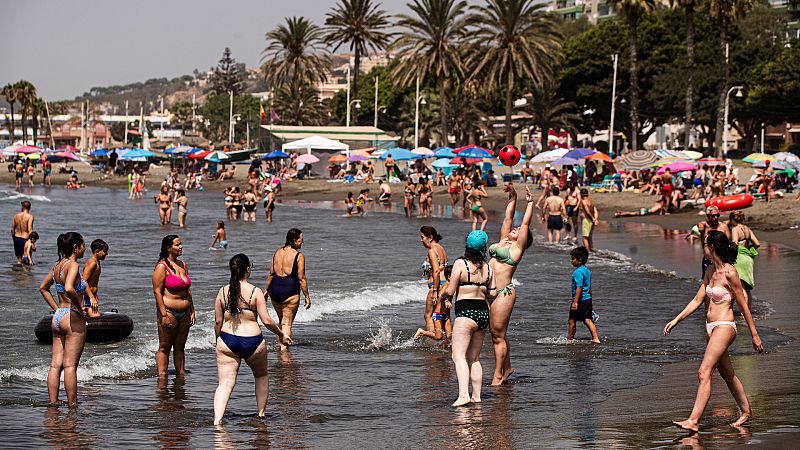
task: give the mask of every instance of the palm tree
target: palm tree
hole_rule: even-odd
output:
[[[317,90],[312,84],[298,82],[288,84],[281,87],[276,91],[275,96],[274,108],[279,117],[282,124],[303,126],[304,125],[322,125],[327,123],[330,115],[327,106],[320,101]]]
[[[710,0],[711,12],[713,16],[717,19],[719,31],[719,53],[718,53],[720,72],[720,79],[717,111],[715,139],[716,157],[722,157],[722,150],[724,130],[724,110],[728,89],[729,67],[727,54],[728,40],[727,31],[730,24],[743,17],[754,5],[753,0]]]
[[[400,62],[392,72],[392,77],[404,87],[411,85],[417,79],[423,81],[429,77],[439,81],[439,113],[441,124],[441,145],[447,145],[449,135],[446,96],[447,87],[453,82],[464,78],[464,66],[463,62],[464,50],[459,42],[465,35],[468,19],[465,13],[468,4],[463,0],[413,0],[408,6],[414,15],[399,14],[397,23],[402,29],[392,46],[400,52]]]
[[[486,67],[485,80],[490,87],[505,87],[505,113],[506,143],[513,143],[512,111],[515,82],[521,79],[530,79],[538,85],[552,76],[552,66],[556,59],[561,47],[561,35],[559,26],[554,17],[544,12],[545,4],[533,2],[536,0],[488,0],[484,6],[476,6],[471,17],[471,24],[476,28],[471,38],[475,44],[474,59],[478,61],[473,72],[480,72]]]
[[[286,19],[286,24],[278,26],[266,34],[268,45],[264,50],[262,59],[266,82],[271,89],[276,89],[290,82],[302,83],[306,82],[313,83],[319,81],[323,83],[326,79],[326,70],[330,63],[329,55],[324,49],[324,34],[321,28],[303,17],[291,17]]]
[[[427,108],[420,108],[419,121],[419,145],[430,147],[432,142],[443,142],[442,137],[434,126],[439,118],[440,113],[439,109],[438,94],[431,92],[421,91],[430,101]],[[397,127],[402,138],[401,144],[409,147],[414,144],[415,118],[415,100],[414,96],[405,96],[400,106],[400,114]]]
[[[10,136],[12,143],[14,140],[14,105],[18,99],[17,91],[15,85],[11,83],[7,83],[2,89],[1,93],[6,100],[10,105],[11,118],[9,122],[10,126]]]
[[[377,9],[380,5],[373,4],[372,0],[341,0],[327,16],[325,23],[327,27],[325,41],[329,44],[335,44],[333,52],[337,51],[341,45],[349,43],[350,49],[354,54],[353,98],[358,98],[358,76],[360,69],[361,55],[367,55],[370,50],[374,52],[386,48],[389,42],[389,35],[381,31],[390,25],[385,11]]]
[[[576,129],[581,118],[577,111],[577,105],[572,102],[567,102],[563,98],[557,97],[558,85],[552,82],[546,82],[533,90],[532,94],[526,96],[527,103],[518,110],[527,113],[530,117],[522,122],[526,125],[536,125],[540,130],[540,140],[543,150],[546,149],[548,133],[550,129],[558,130],[562,129],[572,132]]]
[[[31,101],[30,106],[30,110],[32,123],[33,139],[35,146],[38,136],[38,131],[40,124],[40,119],[41,115],[45,113],[45,105],[43,99],[37,96]]]
[[[674,0],[680,8],[684,10],[686,33],[686,46],[687,58],[686,69],[687,81],[685,105],[685,125],[684,148],[689,149],[692,132],[694,128],[693,105],[694,72],[695,68],[694,55],[694,13],[697,8],[703,4],[704,0]]]
[[[15,85],[17,92],[17,99],[20,103],[21,122],[23,133],[23,142],[27,145],[27,124],[26,117],[28,112],[30,112],[30,104],[37,96],[37,92],[35,86],[27,80],[19,80]]]
[[[637,37],[638,23],[641,17],[652,12],[656,6],[656,0],[612,0],[617,11],[627,19],[628,25],[628,37],[630,65],[630,113],[631,129],[630,133],[632,149],[637,151],[638,145],[639,131],[640,127],[638,113],[638,105],[639,93],[638,80]]]

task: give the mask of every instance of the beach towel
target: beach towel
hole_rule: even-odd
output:
[[[748,248],[739,244],[738,249],[739,250],[736,262],[734,265],[738,273],[741,280],[746,283],[752,288],[754,287],[754,279],[753,275],[754,259],[758,254],[758,250],[755,248]]]

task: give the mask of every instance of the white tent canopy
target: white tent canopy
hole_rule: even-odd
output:
[[[282,145],[282,150],[294,150],[307,149],[307,153],[311,154],[311,149],[334,150],[340,151],[343,150],[349,153],[350,146],[335,140],[326,138],[319,136],[312,136],[307,138],[302,139],[288,143]]]

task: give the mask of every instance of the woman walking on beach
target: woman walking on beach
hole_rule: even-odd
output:
[[[498,386],[505,382],[514,371],[510,362],[509,342],[507,338],[507,331],[511,315],[516,299],[516,290],[512,282],[513,276],[525,252],[532,244],[532,236],[530,229],[534,206],[533,195],[526,185],[525,194],[527,204],[521,225],[513,229],[513,220],[516,208],[517,194],[512,184],[508,183],[505,190],[509,195],[509,201],[506,208],[504,220],[501,227],[500,241],[490,246],[488,251],[490,259],[489,264],[494,277],[494,283],[498,288],[497,295],[492,304],[492,313],[490,317],[490,329],[493,341],[495,358],[495,369],[491,386]]]
[[[47,383],[49,400],[51,404],[57,403],[61,376],[64,372],[64,386],[69,407],[77,407],[77,368],[84,348],[86,337],[86,324],[83,309],[83,296],[88,286],[80,275],[78,259],[82,258],[85,252],[85,244],[81,234],[74,232],[69,232],[58,236],[57,245],[59,260],[45,277],[40,286],[39,291],[54,313],[51,326],[53,335],[51,364],[48,372]],[[55,300],[49,290],[52,285],[55,285],[58,302]]]
[[[730,425],[737,427],[752,419],[753,415],[742,384],[735,373],[727,350],[737,336],[737,328],[732,307],[735,300],[743,316],[751,334],[753,347],[758,352],[763,352],[763,346],[756,329],[742,287],[740,279],[734,266],[738,252],[738,246],[730,241],[723,232],[713,230],[708,232],[703,241],[703,252],[711,263],[705,273],[703,281],[697,293],[684,310],[664,327],[664,334],[668,335],[674,327],[705,303],[706,315],[707,346],[699,371],[699,384],[693,409],[688,419],[683,421],[672,421],[677,427],[694,432],[698,432],[700,419],[711,395],[711,378],[715,369],[725,381],[740,410],[740,416]]]
[[[447,256],[445,251],[440,242],[442,238],[433,226],[424,226],[420,228],[420,241],[427,250],[427,255],[422,265],[422,270],[423,276],[427,277],[427,282],[429,290],[426,296],[424,318],[426,331],[433,331],[435,318],[433,316],[433,311],[439,298],[440,291],[440,287],[446,283],[444,275],[444,269],[447,264]]]
[[[488,237],[485,232],[478,230],[470,233],[467,237],[464,256],[454,263],[450,280],[439,301],[446,301],[445,307],[451,309],[451,299],[458,297],[455,301],[455,316],[452,340],[452,356],[457,372],[459,395],[452,407],[464,406],[470,402],[481,403],[482,369],[479,358],[486,329],[489,325],[489,306],[486,298],[495,295],[491,271],[485,260]],[[472,396],[468,395],[470,383],[472,387]]]
[[[185,228],[186,224],[186,218],[188,211],[188,198],[184,189],[179,188],[176,192],[176,197],[174,203],[178,205],[178,224],[180,228]]]
[[[299,251],[303,243],[303,234],[301,230],[292,227],[287,233],[284,246],[276,251],[272,258],[266,283],[266,290],[278,317],[279,325],[285,336],[291,338],[293,321],[299,308],[301,290],[305,298],[305,309],[309,309],[311,304],[305,271],[305,256]],[[279,349],[283,350],[287,348],[285,343],[278,341]]]
[[[475,230],[478,228],[478,220],[481,220],[480,230],[483,231],[488,223],[488,216],[484,208],[483,208],[481,199],[489,197],[483,185],[479,183],[467,194],[468,200],[471,204],[471,210],[473,218],[473,222],[472,229]]]
[[[188,338],[189,329],[195,322],[195,312],[191,289],[191,282],[185,262],[178,260],[183,250],[181,238],[176,235],[167,235],[162,240],[159,258],[152,276],[152,283],[156,306],[159,345],[156,356],[157,371],[160,378],[167,375],[169,363],[169,355],[172,350],[176,375],[181,376],[185,375],[185,345]]]
[[[154,203],[157,203],[159,206],[159,214],[161,226],[170,223],[172,208],[172,198],[169,193],[169,186],[166,184],[162,184],[160,191],[158,195],[154,197]]]
[[[756,236],[748,226],[744,224],[745,220],[745,214],[741,211],[735,211],[729,214],[728,226],[730,230],[730,237],[732,242],[738,245],[738,254],[734,266],[736,269],[747,297],[748,308],[752,306],[752,290],[754,287],[754,259],[758,254],[758,249],[760,246],[760,242]]]
[[[249,283],[253,265],[245,254],[238,254],[229,259],[230,283],[219,290],[215,302],[216,357],[218,374],[218,385],[214,397],[214,425],[220,424],[236,381],[239,367],[243,359],[251,369],[255,380],[255,389],[259,418],[264,416],[269,391],[267,365],[267,350],[258,319],[272,332],[278,336],[278,341],[285,345],[292,344],[291,338],[285,335],[269,315],[264,295],[260,289]]]

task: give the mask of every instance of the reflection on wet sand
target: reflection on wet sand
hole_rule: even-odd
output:
[[[267,415],[280,414],[282,422],[292,424],[281,428],[279,433],[270,435],[277,447],[307,448],[305,434],[302,430],[306,425],[311,415],[308,409],[308,386],[309,382],[301,364],[292,357],[290,350],[277,351],[277,363],[269,369],[270,374],[274,376],[274,384],[279,400],[267,403]],[[273,399],[277,396],[271,395]]]
[[[190,401],[185,390],[185,377],[176,377],[170,386],[169,379],[165,377],[159,377],[157,383],[157,389],[156,393],[158,401],[153,408],[160,416],[160,423],[163,428],[152,438],[161,444],[161,448],[187,448],[190,440],[190,433],[183,426],[189,418],[184,404]]]
[[[99,447],[106,443],[103,438],[86,430],[78,430],[79,413],[76,408],[64,409],[63,411],[55,406],[49,406],[45,411],[43,424],[46,431],[40,434],[41,438],[49,443],[52,448],[56,450],[79,448]]]

